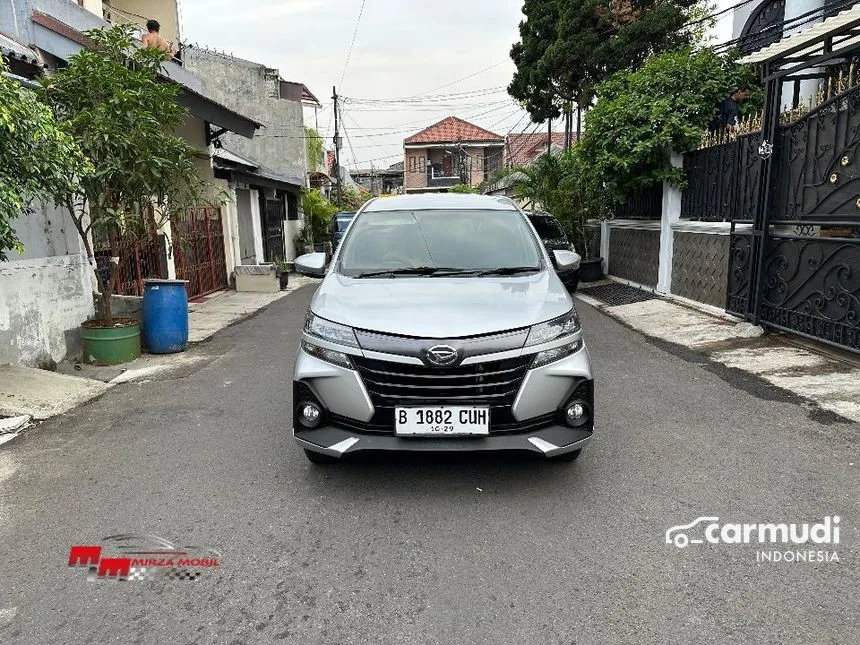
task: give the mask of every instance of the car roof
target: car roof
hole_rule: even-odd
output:
[[[517,210],[515,204],[507,197],[472,194],[443,193],[441,194],[415,194],[373,199],[364,207],[363,212],[376,212],[410,210],[460,209],[465,210],[495,210],[506,211]]]

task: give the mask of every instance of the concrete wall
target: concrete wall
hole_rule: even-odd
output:
[[[196,116],[189,114],[186,118],[183,124],[176,129],[175,134],[180,137],[195,148],[198,152],[198,158],[196,162],[199,176],[205,181],[211,183],[215,183],[214,171],[212,165],[212,161],[209,146],[206,141],[206,125],[205,121]]]
[[[251,191],[246,189],[240,189],[236,191],[237,197],[237,211],[240,253],[239,264],[257,264],[257,259],[255,241],[255,229],[252,219],[251,196]]]
[[[0,262],[0,364],[47,367],[80,350],[79,325],[93,314],[91,272],[80,242],[68,216],[62,211],[39,205],[33,215],[15,220],[15,228],[26,249],[23,255],[11,253],[7,262]]]
[[[47,205],[36,203],[31,214],[20,218],[14,222],[16,231],[24,247],[24,252],[20,255],[14,252],[9,253],[9,260],[25,260],[73,254],[85,254],[79,235],[73,224],[71,217],[66,210]]]
[[[176,0],[109,0],[110,6],[118,10],[119,16],[144,27],[147,20],[151,18],[157,20],[160,24],[160,35],[172,44],[174,49],[178,49],[180,34],[180,27]],[[115,16],[113,21],[118,22]],[[143,15],[147,18],[139,18]]]
[[[726,232],[712,233],[704,233],[674,230],[674,248],[672,264],[671,293],[693,300],[722,308],[726,302],[726,292],[729,257],[729,236]]]
[[[496,150],[495,148],[475,147],[466,147],[465,150],[467,154],[471,156],[471,185],[476,186],[484,181],[486,172],[485,167],[485,154],[491,154],[487,151]]]
[[[82,6],[88,11],[100,17],[104,16],[103,15],[104,4],[103,0],[82,0]]]
[[[649,287],[657,287],[660,250],[660,228],[638,228],[638,223],[621,227],[621,221],[610,224],[608,267],[611,274]]]
[[[265,128],[260,130],[252,140],[230,133],[221,138],[225,148],[251,158],[279,174],[300,178],[304,183],[307,171],[306,147],[302,106],[300,102],[276,98],[279,94],[278,71],[253,62],[229,58],[197,48],[190,48],[183,53],[184,68],[202,79],[206,95],[216,101],[264,124]]]

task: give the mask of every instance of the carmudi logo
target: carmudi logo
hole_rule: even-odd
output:
[[[757,562],[839,562],[838,553],[828,547],[840,544],[840,516],[825,516],[821,522],[762,523],[749,523],[721,522],[717,516],[701,516],[689,523],[673,526],[665,532],[665,543],[683,549],[691,545],[709,544],[746,545],[754,544],[769,546],[756,552]],[[778,544],[784,548],[775,548]]]

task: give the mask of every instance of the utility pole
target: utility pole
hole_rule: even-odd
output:
[[[547,139],[547,154],[549,155],[551,152],[551,147],[552,125],[552,119],[551,116],[548,120]]]
[[[340,151],[340,140],[338,126],[338,96],[334,85],[333,90],[334,124],[334,134],[335,156],[336,178],[337,181],[336,186],[337,201],[338,207],[341,207],[343,196],[341,172],[339,153]]]

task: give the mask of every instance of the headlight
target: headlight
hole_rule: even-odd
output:
[[[344,353],[315,345],[306,341],[302,341],[302,348],[306,353],[319,359],[346,368],[352,369],[352,364],[348,356]]]
[[[573,334],[580,330],[581,326],[575,309],[571,309],[567,314],[552,320],[532,326],[525,344],[527,346],[538,345],[544,343]]]
[[[348,326],[337,323],[318,317],[309,311],[307,315],[304,331],[310,335],[337,344],[352,347],[359,347],[356,337],[352,328]]]
[[[555,348],[542,351],[537,353],[534,358],[531,365],[532,369],[537,368],[562,359],[575,353],[583,347],[583,343],[581,338],[571,343]]]

